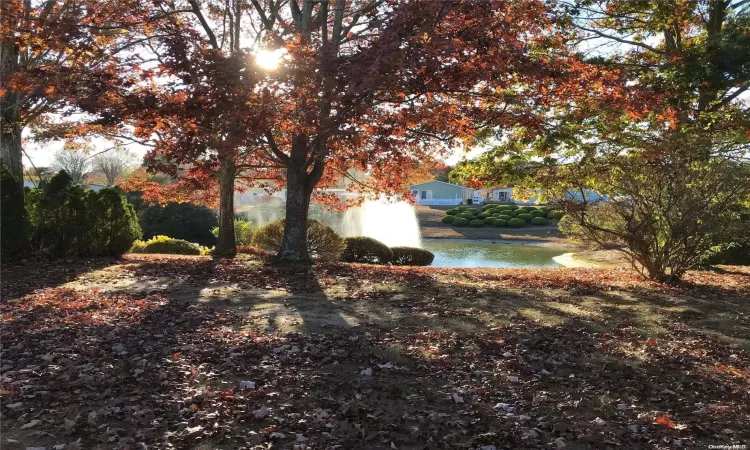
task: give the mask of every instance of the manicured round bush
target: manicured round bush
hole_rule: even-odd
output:
[[[531,217],[543,217],[546,215],[540,210],[534,210],[529,213],[533,216]]]
[[[142,241],[138,240],[134,242],[130,253],[159,254],[197,255],[201,253],[200,246],[181,239],[176,239],[166,236],[160,235],[152,238],[147,241]]]
[[[519,228],[520,227],[524,227],[526,223],[523,219],[517,218],[513,218],[509,221],[508,222],[508,226],[511,227]]]
[[[474,219],[475,215],[468,212],[465,212],[460,214],[460,217],[465,218],[469,220],[470,220]]]
[[[549,214],[552,210],[552,208],[548,207],[543,207],[539,210],[545,215]]]
[[[508,226],[508,222],[507,220],[499,219],[495,219],[494,222],[494,226],[497,227],[506,227]]]
[[[509,211],[505,211],[504,214],[511,217],[516,217],[519,213],[518,211],[514,210],[507,210]]]
[[[462,217],[457,217],[452,223],[452,225],[457,227],[461,227],[465,226],[469,224],[469,219]]]
[[[552,210],[547,216],[548,218],[558,220],[562,218],[565,214],[565,212],[560,210]]]
[[[391,249],[393,256],[392,261],[394,265],[423,266],[428,266],[434,261],[434,254],[424,249],[411,247],[392,247]]]
[[[446,211],[446,214],[449,215],[455,215],[460,213],[462,211],[458,208],[454,208]]]
[[[487,218],[491,216],[491,214],[487,212],[482,212],[477,215],[477,218],[482,219],[483,219]]]
[[[532,217],[530,221],[531,224],[541,226],[547,225],[551,222],[547,219],[542,217]]]
[[[481,219],[474,219],[469,222],[469,225],[472,227],[480,227],[484,226],[484,221]]]
[[[326,260],[336,260],[344,248],[345,244],[343,238],[330,227],[314,219],[308,219],[307,230],[307,240],[308,252],[312,258]],[[281,247],[284,233],[285,219],[280,219],[258,228],[254,233],[252,237],[252,246],[271,251],[278,251]]]
[[[507,205],[507,207],[511,210],[515,210],[519,209],[519,206],[515,205]]]
[[[519,214],[517,217],[520,219],[525,220],[523,221],[528,222],[531,220],[532,216],[531,214],[523,213],[524,214]]]
[[[489,225],[494,225],[495,218],[491,217],[483,218],[484,224]]]
[[[451,224],[457,216],[451,215],[447,215],[443,217],[442,216],[441,221],[442,223]]]
[[[341,255],[342,260],[348,262],[352,262],[376,264],[386,264],[392,261],[393,253],[391,249],[381,242],[375,239],[368,237],[350,237],[344,239],[345,247]]]
[[[485,211],[494,207],[496,206],[492,204],[485,204],[482,208],[483,211]]]

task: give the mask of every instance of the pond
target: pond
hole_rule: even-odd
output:
[[[502,244],[465,241],[439,241],[423,240],[423,248],[432,252],[435,256],[432,267],[460,267],[464,268],[485,267],[498,268],[511,267],[557,267],[561,266],[551,258],[570,252],[570,248],[532,245]]]

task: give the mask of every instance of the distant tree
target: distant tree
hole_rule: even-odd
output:
[[[47,183],[55,173],[55,170],[50,167],[45,167],[32,167],[24,170],[24,179],[31,181],[38,185],[42,183]]]
[[[123,175],[132,165],[133,159],[133,155],[127,152],[119,146],[114,149],[98,155],[93,158],[93,166],[94,170],[100,172],[105,178],[107,186],[113,186],[119,177]]]
[[[71,179],[73,184],[83,184],[86,175],[89,171],[91,166],[89,156],[78,151],[62,149],[56,152],[53,156],[52,163],[52,167],[59,171],[65,170]]]

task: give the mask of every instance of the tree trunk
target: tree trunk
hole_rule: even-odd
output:
[[[19,180],[23,185],[22,160],[22,147],[21,143],[22,129],[19,123],[18,106],[18,94],[8,90],[0,98],[0,159]],[[13,40],[7,39],[0,42],[0,79],[7,81],[17,72],[19,61],[19,48]]]
[[[219,234],[216,247],[214,252],[217,256],[232,257],[236,255],[236,246],[234,224],[234,192],[235,172],[236,170],[233,155],[229,154],[221,159],[221,167],[219,175],[220,179],[219,225]]]
[[[23,185],[22,157],[21,130],[16,123],[7,123],[4,116],[1,120],[0,129],[0,155],[2,161],[8,168],[20,181]]]
[[[312,191],[309,181],[309,177],[304,171],[293,173],[291,165],[288,170],[287,184],[286,215],[282,247],[275,259],[276,263],[305,264],[311,264],[312,260],[307,247],[307,227],[310,199]]]

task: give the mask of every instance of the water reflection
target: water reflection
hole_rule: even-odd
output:
[[[423,241],[423,247],[436,255],[432,267],[459,267],[463,268],[484,267],[500,268],[505,267],[556,267],[560,266],[552,258],[571,251],[569,249],[553,247],[526,245],[492,244],[492,243],[432,241]]]

